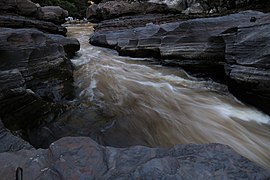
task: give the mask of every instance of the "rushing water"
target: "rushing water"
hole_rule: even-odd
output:
[[[235,99],[233,96],[225,92],[223,86],[209,81],[205,81],[197,79],[188,75],[181,69],[160,67],[154,64],[142,62],[138,59],[123,57],[119,57],[116,52],[111,50],[92,46],[88,42],[89,37],[94,29],[89,25],[78,25],[68,27],[69,36],[76,37],[81,42],[81,49],[77,57],[72,60],[76,68],[75,75],[75,84],[77,88],[77,98],[84,107],[89,107],[95,106],[102,110],[103,115],[110,117],[110,121],[99,131],[106,135],[110,142],[105,142],[105,144],[118,146],[120,147],[137,144],[145,145],[153,147],[169,147],[175,144],[184,143],[207,143],[214,142],[226,144],[230,146],[240,154],[265,167],[270,169],[270,117],[253,108],[243,104]],[[87,116],[93,116],[84,112],[83,116],[87,121]]]

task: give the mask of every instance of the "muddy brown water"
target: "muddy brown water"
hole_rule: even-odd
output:
[[[78,54],[72,61],[76,67],[75,76],[75,84],[77,88],[77,98],[84,107],[92,107],[93,105],[101,109],[104,116],[111,117],[110,122],[100,130],[108,141],[103,144],[121,147],[137,144],[153,147],[170,147],[176,144],[199,143],[220,143],[228,145],[242,155],[264,167],[270,170],[270,117],[257,110],[253,107],[243,104],[226,91],[224,86],[213,82],[194,78],[181,69],[162,67],[156,64],[150,63],[144,59],[138,59],[118,56],[116,52],[108,49],[93,46],[88,43],[89,37],[93,30],[92,24],[86,24],[82,25],[72,25],[68,26],[68,35],[77,38],[81,44],[81,49]],[[78,122],[83,129],[85,126],[81,120],[87,121],[87,116],[93,116],[90,110],[88,115],[86,111],[81,115],[77,111]]]

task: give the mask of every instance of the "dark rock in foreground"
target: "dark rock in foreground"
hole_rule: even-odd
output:
[[[4,153],[0,154],[0,163],[2,166],[0,173],[2,179],[15,179],[16,173],[21,172],[23,179],[117,179],[246,179],[259,180],[270,178],[270,172],[262,169],[247,159],[235,153],[232,149],[227,146],[218,144],[198,145],[177,145],[170,149],[154,148],[150,148],[139,146],[121,149],[109,147],[104,147],[99,145],[89,138],[78,137],[76,138],[64,138],[52,144],[49,149],[43,150],[42,149],[29,151],[25,150],[14,153]]]
[[[24,149],[33,149],[33,147],[27,142],[23,140],[19,137],[15,136],[9,131],[5,128],[0,119],[0,142],[1,140],[0,147],[0,153],[5,152],[15,152]]]

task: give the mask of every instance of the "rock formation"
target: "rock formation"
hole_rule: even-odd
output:
[[[14,152],[18,151],[22,149],[33,149],[33,148],[30,144],[19,137],[18,137],[14,135],[8,130],[6,129],[0,119],[0,140],[1,144],[0,149],[0,153],[5,152]]]
[[[16,153],[4,153],[0,154],[0,164],[4,165],[0,170],[1,177],[4,179],[15,179],[16,175],[16,170],[20,169],[23,179],[161,179],[251,179],[256,180],[266,179],[270,177],[270,173],[260,168],[252,163],[248,160],[235,153],[232,149],[227,146],[218,144],[198,145],[178,145],[170,149],[154,148],[156,149],[139,146],[119,149],[121,148],[104,147],[99,145],[89,138],[84,137],[70,138],[66,137],[52,144],[49,149],[41,149],[33,151],[24,150]]]
[[[269,38],[267,32],[269,32],[269,19],[270,15],[255,11],[246,11],[238,13],[219,17],[203,18],[184,20],[168,23],[155,24],[149,23],[142,27],[128,28],[123,28],[120,23],[119,30],[114,20],[104,22],[98,26],[95,33],[90,39],[90,44],[117,49],[120,55],[136,57],[153,57],[161,61],[163,65],[181,66],[187,70],[213,77],[213,78],[220,79],[225,76],[224,69],[225,68],[230,90],[238,97],[252,104],[270,114],[269,87],[269,75],[268,70],[269,48],[267,45]],[[257,20],[254,22],[249,19],[255,16]],[[109,25],[114,28],[109,29]]]
[[[177,14],[181,13],[187,15],[202,14],[206,15],[219,12],[223,12],[229,9],[233,9],[237,7],[246,6],[252,3],[248,0],[222,0],[218,1],[210,0],[174,0],[170,1],[166,0],[158,0],[142,1],[138,0],[132,1],[124,0],[120,1],[114,0],[116,1],[106,1],[102,0],[100,4],[93,4],[89,7],[87,11],[86,16],[90,21],[98,21],[108,19],[115,18],[128,15],[135,15],[151,13],[161,13],[165,14],[170,13]]]
[[[63,37],[66,33],[66,29],[60,25],[64,20],[68,13],[59,7],[40,7],[28,0],[22,0],[18,1],[11,0],[7,1],[0,1],[0,82],[0,117],[5,126],[13,132],[16,132],[27,139],[28,131],[46,122],[54,120],[69,107],[64,102],[73,98],[73,80],[71,63],[69,59],[80,47],[79,42],[75,39]],[[16,145],[13,136],[9,135],[4,138],[10,139],[10,143],[14,142],[13,145],[17,151],[25,146]],[[1,150],[5,147],[5,143],[0,143]]]
[[[225,68],[226,74],[229,79],[228,83],[230,91],[234,93],[238,97],[242,100],[251,104],[253,104],[257,107],[270,114],[270,45],[269,47],[270,37],[269,33],[270,31],[270,15],[269,14],[259,17],[256,16],[256,20],[251,22],[250,24],[245,24],[234,27],[225,32],[223,36],[225,41],[226,46],[225,51],[225,57],[226,61]]]
[[[151,13],[165,13],[171,11],[175,11],[171,9],[166,5],[164,4],[159,4],[147,2],[135,2],[131,3],[126,1],[109,1],[107,2],[98,4],[98,5],[94,4],[88,8],[86,15],[87,19],[99,21],[101,20],[115,18],[120,17],[126,15],[142,14]]]

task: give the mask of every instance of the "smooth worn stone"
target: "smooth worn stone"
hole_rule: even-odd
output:
[[[26,16],[31,16],[36,15],[38,8],[38,6],[30,0],[17,0],[14,2],[18,3],[16,5],[18,9],[18,14]]]
[[[0,3],[0,27],[21,28],[34,28],[50,33],[66,35],[66,28],[59,25],[67,21],[65,19],[68,15],[68,11],[65,10],[58,6],[48,6],[42,7],[38,4],[36,4],[29,0],[9,0],[5,1],[1,0]]]
[[[225,61],[225,44],[223,38],[218,36],[223,32],[230,27],[246,24],[251,24],[250,17],[255,16],[263,16],[263,13],[251,11],[244,12],[218,17],[192,19],[190,20],[181,20],[177,22],[167,23],[161,25],[157,24],[149,23],[142,27],[131,28],[127,29],[122,29],[122,27],[118,30],[117,26],[108,30],[103,30],[102,27],[107,28],[104,24],[90,37],[90,44],[106,47],[114,48],[118,51],[120,55],[126,55],[136,57],[147,57],[151,56],[160,59],[164,65],[172,65],[181,66],[191,70],[201,70],[210,74],[214,74],[218,73],[216,69],[221,70]],[[224,75],[224,71],[219,73]]]
[[[36,4],[29,0],[1,0],[0,3],[0,13],[1,11],[10,12],[17,13],[17,14],[25,16],[35,16],[38,10],[38,6]]]
[[[80,50],[80,43],[77,39],[68,37],[63,37],[65,36],[51,34],[51,35],[48,36],[63,46],[66,53],[67,57],[71,58],[76,54],[74,53]]]
[[[15,179],[16,175],[16,169],[22,171],[23,179],[118,179],[244,179],[250,179],[255,180],[266,179],[270,177],[270,172],[259,167],[247,159],[239,155],[229,147],[224,145],[218,144],[194,145],[195,144],[185,145],[176,145],[170,149],[158,148],[149,148],[141,146],[136,146],[128,148],[120,148],[106,147],[99,145],[88,137],[67,137],[59,140],[52,144],[49,149],[25,150],[14,153],[0,153],[0,164],[4,164],[0,170],[0,174],[3,179]]]
[[[58,6],[44,6],[39,9],[37,17],[38,19],[46,21],[53,22],[57,24],[61,24],[65,22],[66,21],[65,18],[68,17],[68,11],[65,10]]]
[[[68,30],[64,27],[59,25],[57,25],[51,22],[44,21],[33,19],[28,18],[23,16],[13,15],[0,15],[0,27],[15,28],[34,28],[39,30],[45,32],[56,34],[66,35],[67,31]]]
[[[234,93],[239,98],[244,101],[252,104],[269,114],[270,114],[270,45],[270,34],[267,32],[270,32],[270,17],[267,13],[267,15],[260,17],[256,16],[256,21],[252,22],[248,25],[244,25],[229,29],[223,35],[226,45],[225,58],[226,56],[226,65],[225,67],[226,73],[229,78],[229,87],[230,91]]]

